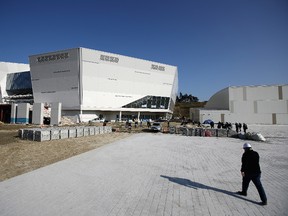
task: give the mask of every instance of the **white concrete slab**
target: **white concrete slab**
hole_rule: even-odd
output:
[[[243,140],[230,138],[198,137],[164,134],[136,134],[131,137],[51,165],[11,179],[0,183],[0,215],[3,216],[76,215],[118,216],[123,215],[150,215],[236,215],[287,215],[288,207],[288,137],[286,132],[288,127],[283,127],[281,132],[276,133],[268,132],[272,136],[264,143],[250,141],[253,147],[261,156],[262,182],[268,196],[268,206],[259,206],[260,199],[255,186],[251,183],[247,197],[241,197],[232,193],[241,189],[241,180],[240,171]],[[273,134],[278,134],[273,138]]]

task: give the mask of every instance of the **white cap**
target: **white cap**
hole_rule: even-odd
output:
[[[243,149],[247,148],[251,148],[252,146],[248,143],[244,143],[243,148]]]

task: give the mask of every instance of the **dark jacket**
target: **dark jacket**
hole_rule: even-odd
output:
[[[245,151],[242,156],[242,161],[241,172],[244,172],[246,174],[260,174],[261,172],[259,162],[259,158],[260,158],[258,153],[256,152],[251,149],[249,150],[245,150]]]

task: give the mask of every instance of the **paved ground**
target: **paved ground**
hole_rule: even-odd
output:
[[[261,158],[262,182],[268,196],[268,206],[259,206],[260,199],[255,186],[251,182],[247,197],[238,196],[233,193],[241,188],[240,163],[241,159],[243,140],[224,138],[187,137],[178,135],[152,134],[137,134],[130,137],[103,147],[8,180],[0,183],[0,215],[26,216],[59,215],[128,216],[128,215],[137,216],[170,215],[174,216],[191,215],[242,215],[288,215],[288,145],[287,138],[280,137],[274,142],[272,138],[265,143],[251,142],[252,146],[259,152]]]

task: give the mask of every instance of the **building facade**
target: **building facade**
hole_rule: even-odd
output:
[[[29,64],[25,64],[5,62],[0,62],[0,104],[11,103],[16,101],[18,102],[22,100],[25,101],[25,98],[32,99],[32,89]]]
[[[8,62],[0,62],[0,121],[2,122],[9,123],[11,119],[11,103],[33,103],[32,87],[31,83],[30,70],[29,64],[14,63]]]
[[[178,74],[177,67],[165,64],[100,51],[83,48],[77,48],[60,51],[29,56],[33,94],[35,103],[45,103],[62,102],[62,115],[73,117],[77,117],[79,121],[87,121],[94,118],[102,117],[108,120],[123,120],[127,118],[136,118],[141,119],[165,117],[172,114],[174,107],[178,90]]]
[[[211,119],[215,122],[243,122],[253,124],[288,124],[288,84],[283,85],[251,86],[240,86],[228,87],[219,91],[210,98],[204,109],[190,109],[190,118],[195,121],[203,122],[207,119]]]

